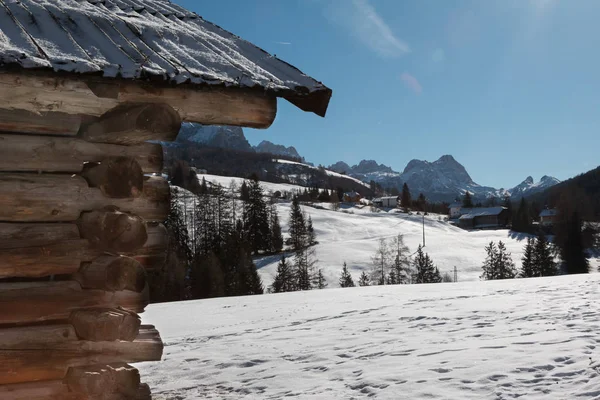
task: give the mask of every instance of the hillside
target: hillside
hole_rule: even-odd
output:
[[[361,399],[365,398],[392,399],[596,399],[600,396],[600,361],[597,352],[598,290],[600,275],[586,275],[501,281],[338,289],[204,300],[150,305],[142,316],[143,322],[155,324],[166,345],[162,362],[136,364],[152,388],[154,400],[237,399]]]
[[[598,221],[600,221],[600,167],[597,168],[562,182],[537,194],[529,196],[530,200],[535,201],[539,204],[556,207],[562,195],[573,196],[578,205],[584,209],[586,214],[586,218]]]
[[[423,225],[421,216],[390,212],[372,213],[368,206],[362,209],[354,208],[335,211],[302,206],[303,211],[312,218],[319,244],[315,246],[318,267],[322,268],[330,287],[338,287],[338,279],[343,263],[346,262],[356,282],[362,270],[369,272],[372,266],[372,259],[381,238],[390,239],[401,233],[412,254],[422,242]],[[525,236],[513,233],[507,230],[475,231],[466,231],[439,220],[441,216],[430,215],[425,217],[426,250],[442,273],[452,271],[455,265],[458,270],[458,277],[460,281],[478,280],[481,273],[481,266],[485,258],[484,247],[492,240],[505,242],[516,264],[520,266]],[[271,256],[256,260],[257,267],[265,285],[270,285],[274,277],[280,256]],[[288,232],[290,203],[278,203],[277,208],[283,232]]]

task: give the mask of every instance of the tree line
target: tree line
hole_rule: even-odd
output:
[[[275,205],[265,200],[265,195],[257,178],[244,182],[239,189],[234,183],[227,189],[218,184],[209,184],[203,179],[191,196],[185,196],[183,190],[173,187],[170,213],[165,225],[169,233],[170,240],[167,263],[163,270],[151,272],[151,294],[154,301],[161,301],[258,294],[263,294],[264,288],[252,257],[261,254],[274,254],[282,251],[284,245],[282,233]],[[179,272],[174,274],[171,268]]]

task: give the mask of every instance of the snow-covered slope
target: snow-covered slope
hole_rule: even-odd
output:
[[[318,262],[317,267],[322,268],[330,287],[337,287],[339,275],[345,261],[356,281],[363,270],[370,271],[372,264],[371,260],[378,246],[379,238],[389,239],[403,233],[405,242],[413,253],[422,242],[423,232],[423,217],[393,212],[371,212],[369,207],[336,211],[302,206],[304,212],[312,217],[313,223],[319,243],[315,247]],[[481,266],[485,258],[484,247],[491,241],[504,241],[514,260],[519,266],[525,236],[504,229],[495,231],[466,231],[439,220],[441,216],[425,216],[426,251],[431,257],[442,273],[451,271],[457,266],[459,281],[478,280],[481,273]],[[255,261],[265,285],[271,285],[280,256],[272,256]],[[290,203],[279,203],[277,207],[283,232],[287,233],[290,208]]]
[[[600,340],[597,335],[600,316],[600,275],[585,275],[500,281],[339,289],[205,300],[152,305],[142,314],[143,322],[156,325],[166,345],[162,362],[138,364],[142,377],[151,385],[154,400],[237,399],[421,399],[454,400],[509,399],[600,399],[600,356],[597,350]]]

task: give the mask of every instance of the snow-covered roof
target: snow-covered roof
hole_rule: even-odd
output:
[[[540,217],[545,217],[556,216],[557,214],[557,210],[555,209],[545,209],[540,213]]]
[[[287,99],[300,108],[324,116],[332,93],[330,89],[292,66],[250,43],[168,0],[0,0],[0,68],[20,68],[84,74],[95,74],[110,78],[143,79],[154,77],[169,82],[259,89]]]
[[[468,219],[472,219],[476,217],[487,216],[499,215],[502,211],[507,209],[504,207],[499,207],[477,208],[470,208],[472,209],[463,208],[462,211],[465,212],[459,219],[464,220]]]
[[[398,198],[398,196],[386,196],[382,197],[374,199],[374,201],[392,200],[397,200]]]

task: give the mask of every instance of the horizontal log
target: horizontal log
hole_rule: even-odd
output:
[[[79,339],[93,341],[112,341],[117,340],[132,341],[138,336],[141,323],[140,317],[135,313],[126,310],[110,308],[106,309],[102,308],[94,308],[92,309],[83,309],[72,312],[69,319],[70,324],[72,325]]]
[[[150,390],[147,384],[140,384],[136,393],[132,396],[127,397],[110,394],[113,397],[108,397],[104,399],[96,397],[91,397],[86,394],[73,392],[63,380],[50,380],[43,381],[4,385],[0,385],[0,399],[5,400],[151,400],[151,395]]]
[[[55,174],[0,173],[0,222],[65,222],[77,220],[82,212],[103,209],[108,206],[113,206],[122,211],[130,212],[149,221],[164,221],[169,213],[169,186],[167,181],[160,177],[150,177],[145,180],[142,195],[136,198],[120,199],[109,199],[97,188],[90,188],[83,177]]]
[[[46,381],[30,382],[4,385],[0,385],[0,399],[5,400],[90,400],[88,396],[82,395],[77,393],[71,392],[68,386],[61,380],[48,380]]]
[[[95,116],[99,117],[121,103],[154,103],[167,104],[176,109],[183,120],[210,125],[221,125],[244,126],[256,128],[267,128],[273,123],[277,109],[276,98],[261,91],[230,88],[191,87],[184,85],[173,86],[169,85],[159,86],[140,81],[110,80],[99,78],[76,76],[68,77],[51,74],[20,74],[5,72],[0,74],[0,106],[5,109],[17,109],[35,112],[46,112],[50,111]]]
[[[144,269],[141,264],[132,258],[121,256],[113,256],[107,255],[102,256],[87,264],[84,264],[78,272],[73,275],[73,279],[79,282],[84,289],[99,289],[112,292],[124,290],[131,290],[139,293],[146,287],[146,274]]]
[[[0,349],[0,385],[28,382],[62,379],[67,375],[69,368],[101,364],[124,363],[147,361],[161,361],[163,346],[160,336],[154,328],[146,327],[140,330],[140,339],[131,342],[125,341],[110,341],[94,342],[81,340],[56,343],[42,347],[34,345],[27,345]]]
[[[46,112],[36,113],[20,110],[12,110],[0,109],[0,131],[9,132],[43,135],[77,136],[82,123],[82,118],[78,115],[73,115],[57,112]]]
[[[155,243],[149,242],[144,221],[139,217],[116,211],[95,211],[83,214],[77,223],[0,223],[0,278],[11,277],[41,277],[62,274],[72,274],[78,271],[82,262],[89,262],[101,256],[105,252],[116,253],[138,251],[143,254],[154,252]],[[143,249],[144,243],[148,243],[148,249]],[[153,227],[153,238],[157,235]]]
[[[92,143],[76,138],[65,137],[35,136],[11,134],[0,134],[0,171],[51,172],[57,172],[78,173],[82,171],[85,163],[99,163],[110,157],[124,157],[136,159],[144,173],[150,173],[161,172],[163,165],[163,152],[160,144],[146,143],[133,146],[126,146],[111,144]]]
[[[21,325],[49,321],[67,321],[73,311],[84,308],[113,308],[120,307],[140,314],[149,302],[149,295],[147,286],[141,293],[127,290],[115,292],[108,292],[101,290],[84,290],[77,281],[60,281],[58,282],[38,282],[0,283],[0,325]]]
[[[148,140],[167,141],[174,141],[180,129],[182,121],[178,113],[170,105],[157,103],[155,104],[123,104],[107,112],[97,120],[82,128],[80,135],[86,141],[128,145],[141,143]]]

